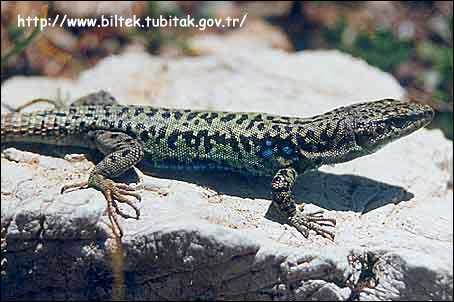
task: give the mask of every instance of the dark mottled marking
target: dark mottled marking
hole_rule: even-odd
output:
[[[142,131],[140,134],[140,138],[143,142],[147,142],[148,141],[150,137],[149,136],[149,132],[146,130]]]
[[[210,114],[211,113],[206,112],[204,113],[203,113],[200,115],[199,116],[200,119],[202,119],[206,120]]]
[[[175,111],[174,113],[174,117],[176,120],[180,120],[183,115],[180,111]]]
[[[377,126],[375,131],[380,135],[384,134],[385,133],[385,129],[384,125],[381,125]]]
[[[251,142],[251,141],[248,137],[241,135],[240,138],[240,142],[243,147],[244,150],[248,153],[250,153],[252,149]]]
[[[257,124],[257,128],[259,131],[263,131],[265,128],[265,124],[261,123],[259,123]]]
[[[238,142],[235,138],[235,134],[231,128],[228,128],[229,133],[230,137],[229,141],[230,147],[231,147],[233,152],[235,152],[235,153],[238,157],[240,160],[242,157],[242,153],[241,155],[240,148]]]
[[[237,114],[229,113],[231,114],[226,114],[228,115],[224,116],[219,120],[223,122],[228,122],[234,119],[235,119],[236,115]]]
[[[277,132],[281,132],[281,127],[278,125],[272,125],[272,129],[276,131]]]
[[[158,111],[157,109],[153,108],[149,108],[149,112],[146,112],[146,114],[148,117],[152,117],[155,116]]]
[[[192,131],[186,131],[182,133],[182,137],[185,141],[186,145],[190,146],[191,147],[195,147],[196,143],[195,140],[196,138]]]
[[[327,143],[329,143],[334,139],[328,133],[328,125],[326,124],[321,126],[325,129],[320,133],[320,141]]]
[[[263,119],[262,114],[258,114],[251,120],[258,122],[263,121]]]
[[[134,116],[137,116],[144,113],[144,108],[142,107],[137,107],[134,113]]]
[[[171,113],[167,111],[166,111],[161,114],[162,118],[167,119],[169,119],[171,117]]]
[[[399,118],[390,118],[389,120],[392,125],[398,128],[403,128],[406,123],[407,123],[407,119]]]
[[[161,140],[166,138],[166,129],[164,127],[160,127],[162,128],[159,128],[157,132],[157,136],[155,137],[155,141],[158,145],[159,144]]]
[[[156,126],[153,125],[148,128],[149,133],[151,136],[155,136],[156,134]]]
[[[132,130],[132,125],[130,121],[126,126],[126,133],[132,137],[136,137],[136,135]]]
[[[59,130],[58,128],[60,134],[65,135],[69,134],[68,133],[68,129],[65,127],[61,126],[60,128],[59,126]]]
[[[167,144],[169,148],[174,150],[177,147],[176,144],[175,144],[180,134],[180,131],[177,129],[175,129],[169,136],[167,140]]]
[[[142,130],[145,129],[145,125],[143,123],[139,123],[136,125],[136,129],[138,130]]]
[[[200,115],[199,118],[205,120],[209,126],[210,125],[211,125],[214,119],[218,117],[218,113],[212,112],[208,112]]]
[[[248,120],[248,115],[246,114],[242,114],[239,119],[236,120],[236,124],[241,124],[245,121]]]
[[[126,157],[127,156],[132,152],[128,149],[124,150],[122,153],[122,157]]]
[[[249,122],[245,129],[248,130],[252,129],[255,123],[253,123],[255,122],[251,120],[250,122],[249,120]]]
[[[202,130],[198,132],[196,136],[197,146],[200,146],[202,142],[201,142],[203,138],[203,145],[206,153],[209,153],[213,147],[213,146],[211,142],[211,137],[208,133],[208,130]]]
[[[228,141],[226,136],[228,135],[225,133],[221,133],[223,134],[218,134],[216,137],[216,142],[221,145],[227,145]]]
[[[56,111],[55,116],[60,117],[65,117],[68,115],[64,112],[57,112]]]
[[[198,113],[196,112],[190,112],[187,117],[187,120],[190,121],[196,117],[197,117]]]
[[[118,122],[118,126],[116,126],[120,129],[124,128],[123,127],[124,120],[120,119]]]

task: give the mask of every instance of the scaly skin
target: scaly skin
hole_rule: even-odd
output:
[[[1,143],[34,142],[54,145],[77,146],[98,149],[107,156],[93,170],[87,183],[77,185],[97,188],[103,192],[108,202],[109,217],[121,233],[114,211],[124,217],[131,217],[118,210],[117,202],[127,203],[135,209],[137,219],[140,212],[126,196],[140,197],[126,185],[114,183],[111,179],[120,175],[140,161],[145,159],[152,167],[182,170],[228,171],[256,175],[273,175],[271,187],[274,205],[289,218],[289,222],[307,237],[310,229],[325,237],[334,238],[333,233],[321,227],[322,223],[336,224],[333,219],[324,218],[321,212],[307,214],[302,212],[302,207],[297,208],[293,196],[293,186],[298,175],[326,164],[334,164],[348,161],[374,152],[387,143],[407,135],[426,125],[433,119],[434,111],[428,106],[388,99],[342,107],[323,114],[308,118],[285,117],[261,113],[241,113],[171,109],[142,106],[119,106],[110,95],[102,91],[83,97],[67,108],[27,113],[9,113],[1,117]]]

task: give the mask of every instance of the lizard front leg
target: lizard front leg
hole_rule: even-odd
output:
[[[140,195],[136,193],[134,189],[127,185],[122,183],[117,183],[111,179],[121,175],[143,159],[144,153],[142,144],[125,133],[99,130],[88,132],[87,138],[93,141],[94,146],[100,151],[106,155],[104,159],[96,165],[90,174],[88,181],[67,185],[63,187],[62,192],[72,188],[84,188],[91,187],[100,190],[104,195],[107,201],[107,210],[115,235],[121,238],[123,233],[118,221],[117,215],[126,218],[133,218],[138,219],[140,215],[140,211],[127,196],[132,196],[140,201]],[[128,205],[134,209],[135,217],[124,212],[118,207],[118,203],[123,203]]]
[[[311,213],[303,213],[304,208],[304,204],[298,207],[295,203],[293,192],[293,188],[298,175],[295,169],[291,168],[279,169],[273,178],[271,186],[272,188],[272,199],[275,206],[288,217],[288,222],[307,238],[310,230],[314,230],[318,234],[329,239],[334,240],[334,233],[331,232],[325,229],[324,226],[335,226],[336,222],[335,219],[327,218],[323,217],[323,211],[319,211]]]

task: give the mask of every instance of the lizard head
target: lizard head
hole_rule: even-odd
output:
[[[388,99],[384,99],[370,103],[365,103],[353,105],[350,112],[353,121],[353,129],[356,142],[366,153],[371,153],[390,142],[407,135],[429,124],[432,120],[434,116],[434,111],[431,106]]]

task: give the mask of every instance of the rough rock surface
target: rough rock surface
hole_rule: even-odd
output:
[[[144,183],[141,220],[121,220],[126,235],[124,241],[124,293],[127,300],[166,299],[342,300],[360,298],[364,300],[453,300],[453,210],[451,177],[452,143],[445,139],[439,130],[423,130],[385,147],[373,155],[305,175],[299,180],[296,197],[309,203],[307,209],[325,208],[327,216],[338,218],[335,242],[314,235],[306,239],[270,212],[269,179],[229,175],[205,175],[170,173],[147,176],[137,171]],[[139,53],[132,53],[106,59],[94,68],[85,72],[75,81],[34,77],[16,77],[4,83],[1,90],[2,105],[16,106],[34,97],[56,98],[60,88],[62,96],[73,98],[101,89],[109,91],[125,104],[139,103],[160,106],[245,111],[258,111],[297,116],[308,116],[351,103],[388,97],[402,98],[404,91],[391,76],[347,55],[332,50],[290,54],[266,48],[224,46],[215,49],[210,56],[175,60],[166,60]],[[108,299],[112,297],[112,264],[110,251],[113,245],[105,213],[105,202],[101,193],[91,189],[59,194],[62,183],[85,178],[94,164],[78,156],[48,156],[10,148],[4,151],[1,161],[1,220],[3,245],[2,252],[1,300],[76,299]]]

